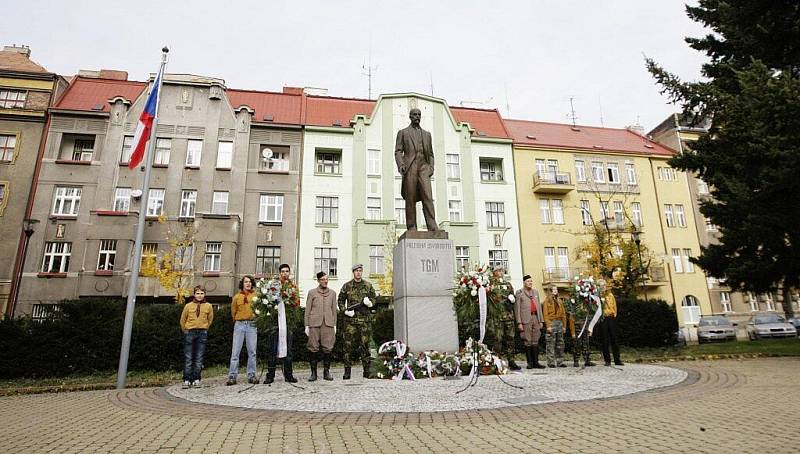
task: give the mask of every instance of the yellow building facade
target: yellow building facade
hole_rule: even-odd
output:
[[[532,275],[541,291],[554,284],[565,291],[571,277],[588,270],[586,258],[579,253],[581,246],[592,240],[593,226],[600,223],[610,231],[629,237],[635,229],[652,258],[643,289],[649,299],[662,299],[676,307],[680,326],[689,339],[701,314],[712,313],[704,272],[688,260],[700,253],[691,196],[687,188],[686,175],[669,167],[667,163],[674,151],[627,129],[600,128],[515,120],[506,120],[505,124],[514,141],[513,150],[524,273]]]

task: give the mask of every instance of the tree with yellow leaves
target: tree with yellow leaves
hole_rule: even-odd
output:
[[[153,277],[157,278],[161,286],[172,293],[177,304],[184,304],[185,298],[191,296],[194,283],[194,245],[197,232],[193,222],[180,222],[178,227],[172,224],[168,224],[167,241],[169,249],[161,255],[142,253],[141,275],[147,277]],[[168,222],[166,218],[162,216],[158,218],[159,223],[164,224]]]

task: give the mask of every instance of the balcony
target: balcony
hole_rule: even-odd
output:
[[[545,172],[535,172],[533,176],[533,193],[565,194],[575,189],[575,186],[571,180],[570,174],[566,172],[560,172],[549,171]]]
[[[543,271],[543,277],[542,284],[545,286],[554,284],[560,288],[567,288],[574,277],[582,275],[588,276],[589,270],[585,268],[545,268]]]

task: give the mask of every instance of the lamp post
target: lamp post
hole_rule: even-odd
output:
[[[8,315],[13,318],[19,293],[19,289],[21,284],[21,279],[23,272],[30,238],[35,232],[34,226],[40,222],[38,219],[31,219],[27,218],[23,220],[22,230],[25,235],[25,240],[23,245],[23,249],[21,257],[21,263],[16,276],[12,296],[11,294],[9,303],[11,307]]]
[[[642,260],[641,247],[641,231],[637,230],[633,230],[632,234],[632,238],[636,245],[638,254],[639,264],[639,277],[641,280],[642,289],[645,297],[645,302],[649,300],[647,293],[645,281],[644,276],[644,272]]]

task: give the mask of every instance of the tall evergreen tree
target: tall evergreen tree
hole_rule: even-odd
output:
[[[687,151],[671,160],[674,167],[695,173],[709,184],[713,198],[701,203],[700,211],[717,226],[721,235],[718,243],[702,248],[701,255],[693,261],[713,277],[722,278],[734,289],[758,292],[772,291],[782,285],[785,315],[792,316],[791,289],[800,285],[800,3],[795,0],[699,0],[698,6],[686,7],[688,17],[713,31],[702,38],[685,38],[690,47],[706,54],[710,58],[702,67],[703,81],[685,82],[650,59],[646,61],[647,68],[670,100],[682,106],[684,118],[695,124],[710,119],[710,130]]]

